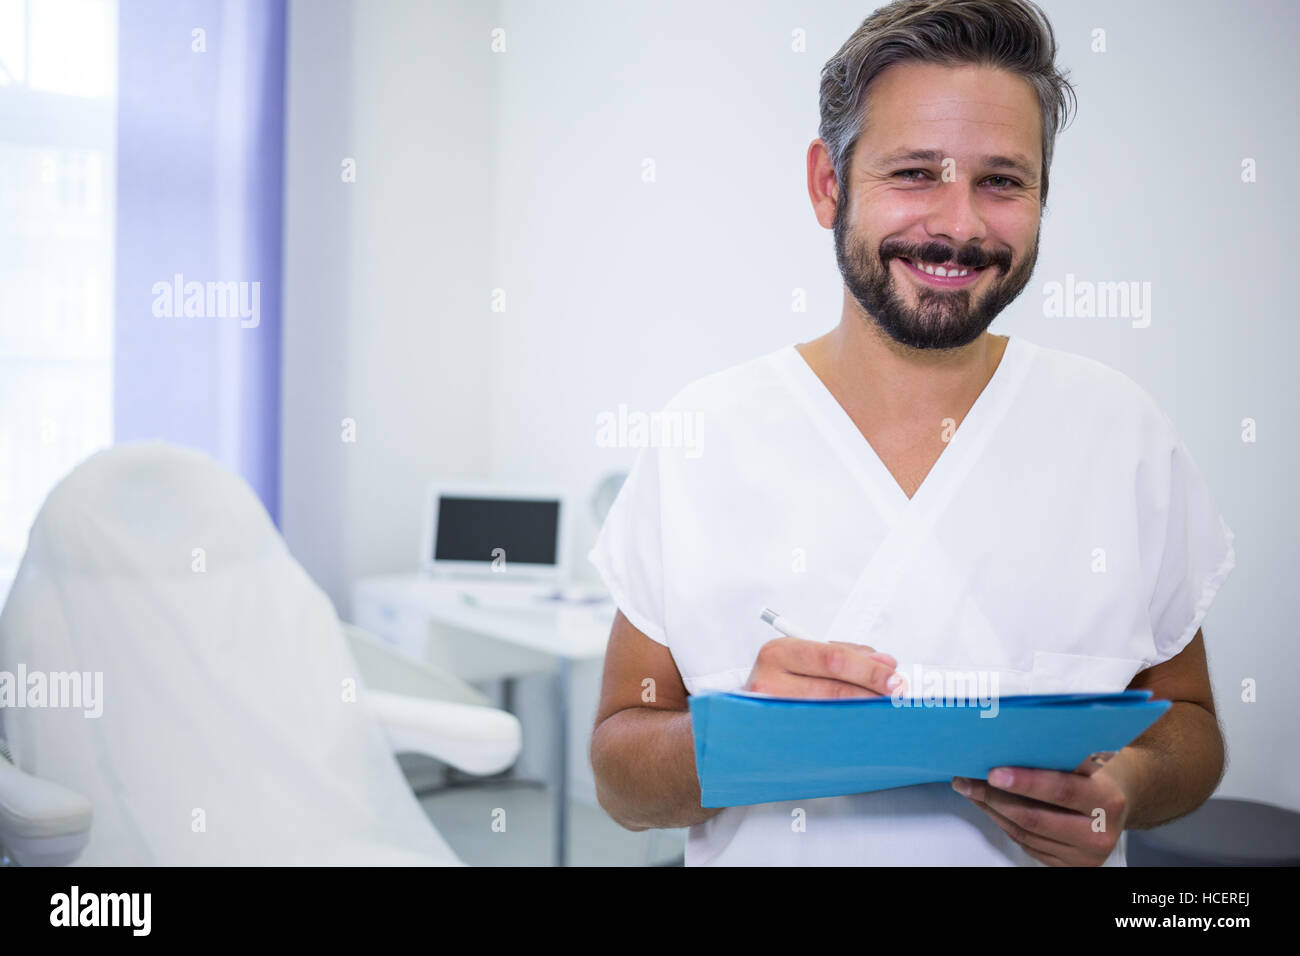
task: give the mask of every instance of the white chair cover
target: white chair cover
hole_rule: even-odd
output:
[[[455,864],[459,861],[428,820],[411,792],[374,714],[330,600],[295,561],[251,488],[204,453],[158,442],[136,442],[99,452],[82,463],[50,493],[32,528],[29,544],[0,620],[0,671],[28,673],[26,704],[31,702],[32,674],[102,674],[102,715],[89,716],[85,707],[16,706],[0,712],[16,766],[87,795],[93,803],[93,835],[79,862],[86,865]]]

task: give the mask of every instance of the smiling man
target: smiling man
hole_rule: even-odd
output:
[[[1208,676],[1200,622],[1234,562],[1231,534],[1170,420],[1135,382],[1095,361],[986,330],[1025,287],[1033,271],[1055,137],[1073,94],[1055,64],[1055,39],[1041,10],[1024,0],[903,0],[870,16],[822,70],[821,134],[808,151],[808,187],[818,222],[832,231],[845,292],[840,322],[829,333],[694,382],[668,405],[701,414],[710,437],[706,453],[693,459],[667,448],[643,449],[590,554],[618,604],[591,750],[601,806],[628,829],[690,826],[687,864],[1123,865],[1122,830],[1151,826],[1192,811],[1212,793],[1223,770],[1223,751]],[[1088,761],[1073,774],[1025,767],[968,780],[837,797],[711,810],[701,809],[687,697],[704,691],[746,689],[790,697],[885,696],[915,675],[977,677],[1003,694],[1148,689],[1174,704],[1147,732],[1108,761]],[[823,640],[775,636],[757,613],[775,607]]]

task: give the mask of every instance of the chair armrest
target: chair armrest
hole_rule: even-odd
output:
[[[0,757],[0,844],[22,865],[64,865],[74,861],[88,842],[92,819],[92,805],[86,797],[64,786],[32,776]]]
[[[365,630],[353,624],[342,623],[344,634],[359,669],[362,681],[369,689],[419,698],[482,706],[491,706],[488,698],[461,679],[426,662],[419,661],[393,648]]]
[[[513,764],[521,750],[521,730],[519,721],[510,713],[491,707],[425,699],[368,689],[365,699],[382,723],[395,752],[413,752],[428,755],[468,773],[483,775],[500,772]]]

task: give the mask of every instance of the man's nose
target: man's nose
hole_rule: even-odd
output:
[[[946,238],[958,246],[982,241],[985,237],[986,227],[980,215],[969,182],[959,178],[951,182],[942,183],[938,189],[932,190],[933,204],[929,210],[924,225],[930,236]]]

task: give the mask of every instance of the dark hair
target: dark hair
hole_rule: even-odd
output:
[[[820,87],[820,136],[826,143],[839,185],[845,188],[854,148],[865,124],[866,91],[871,81],[889,66],[910,61],[950,65],[974,64],[1005,69],[1027,80],[1034,87],[1042,111],[1042,153],[1041,202],[1046,203],[1049,170],[1056,133],[1067,125],[1076,102],[1073,87],[1055,65],[1056,45],[1052,28],[1044,12],[1031,0],[896,0],[871,14],[822,68]]]

